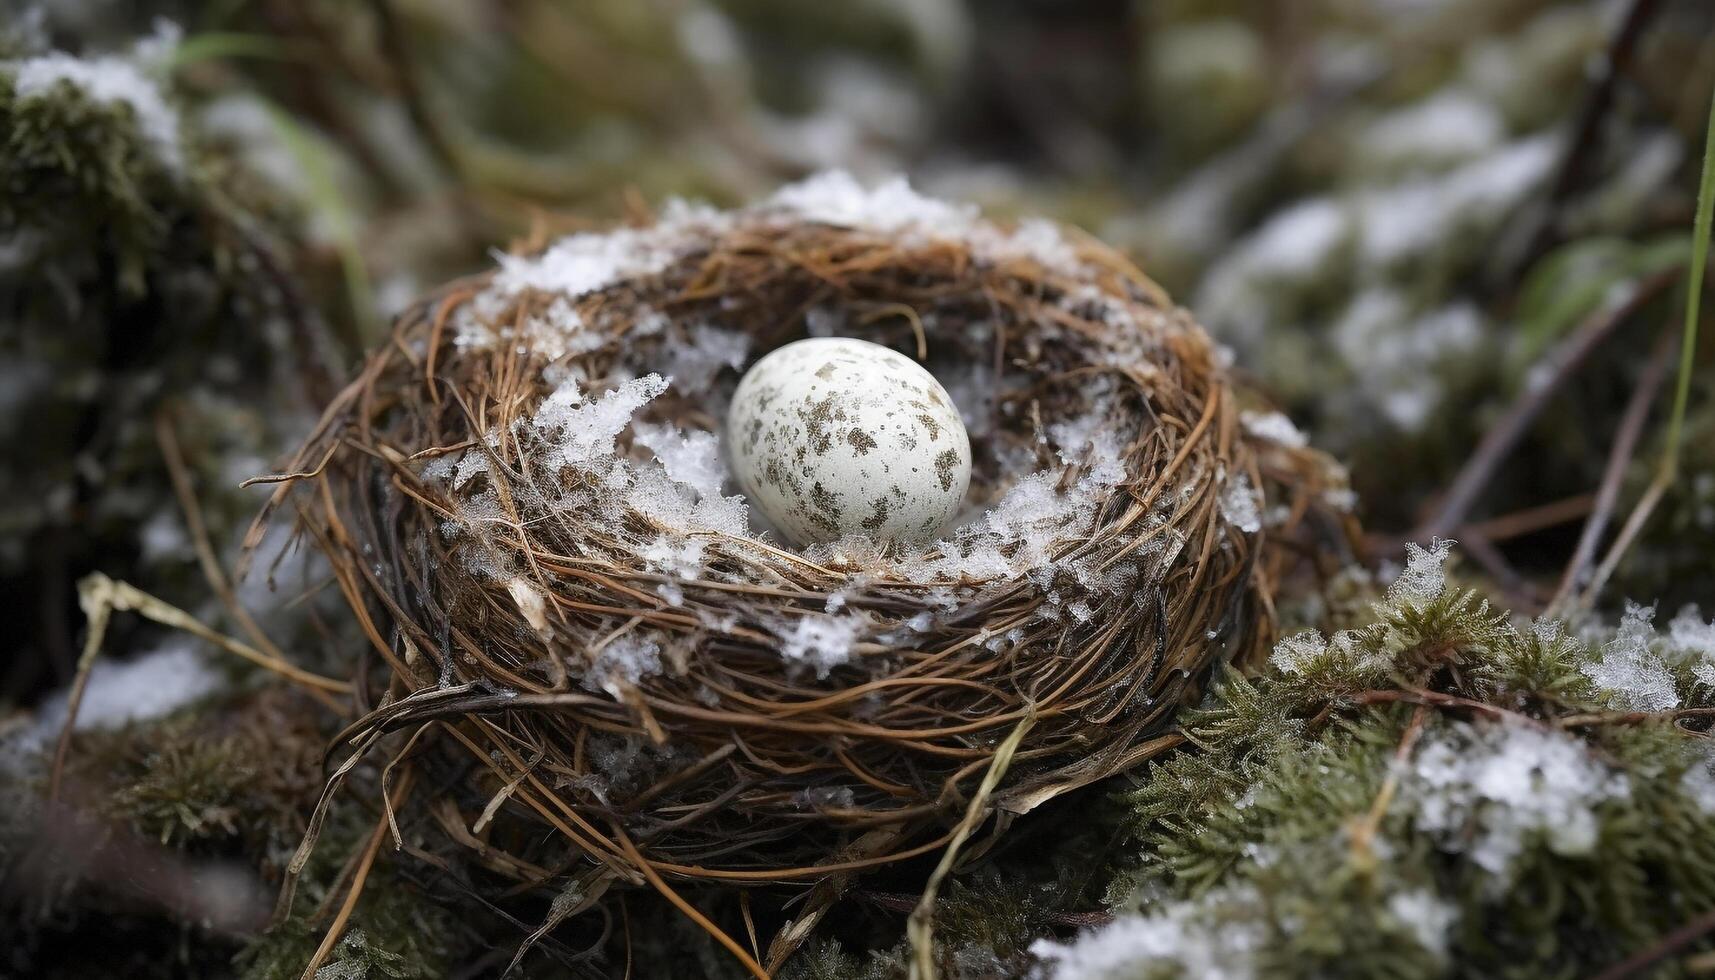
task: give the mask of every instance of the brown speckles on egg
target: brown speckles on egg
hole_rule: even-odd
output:
[[[852,428],[847,431],[847,441],[861,456],[878,445],[877,441],[866,432],[858,428]]]
[[[960,460],[959,455],[954,449],[947,449],[935,457],[935,465],[937,477],[943,489],[951,489],[955,480],[955,476]]]
[[[960,508],[969,477],[970,447],[957,409],[935,379],[905,356],[859,340],[824,338],[791,344],[764,357],[743,378],[728,413],[728,455],[737,481],[755,508],[791,540],[802,543],[857,533],[883,540],[932,538]]]
[[[872,515],[861,522],[864,529],[873,533],[881,529],[886,523],[888,512],[888,501],[886,497],[878,497],[871,501],[873,511]]]

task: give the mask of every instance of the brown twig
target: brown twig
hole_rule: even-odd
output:
[[[1547,353],[1538,369],[1543,372],[1542,380],[1528,385],[1498,422],[1487,432],[1451,484],[1435,513],[1412,534],[1413,539],[1422,540],[1446,536],[1465,521],[1472,507],[1557,392],[1593,352],[1627,320],[1677,281],[1684,271],[1676,268],[1651,275],[1635,285],[1625,300],[1590,314],[1569,337]]]
[[[1350,836],[1354,859],[1359,867],[1368,870],[1374,867],[1373,840],[1397,791],[1404,765],[1409,759],[1422,731],[1428,715],[1428,705],[1419,703],[1413,712],[1394,755],[1394,760],[1374,801],[1364,817],[1356,823]]]
[[[1634,456],[1646,422],[1650,407],[1666,376],[1666,370],[1676,337],[1674,331],[1666,331],[1657,341],[1626,407],[1609,452],[1592,511],[1585,523],[1573,555],[1549,604],[1550,610],[1560,608],[1573,591],[1596,553],[1596,548],[1617,501],[1624,476]]]
[[[1543,204],[1536,229],[1516,260],[1508,265],[1514,277],[1548,251],[1559,233],[1558,220],[1563,206],[1580,187],[1592,159],[1599,155],[1595,146],[1614,100],[1620,80],[1628,70],[1639,40],[1661,6],[1660,0],[1631,0],[1597,66],[1597,70],[1586,91],[1547,197]]]
[[[389,813],[378,820],[369,839],[362,850],[345,897],[334,919],[325,932],[321,942],[301,973],[300,980],[312,980],[340,937],[356,906],[383,842],[388,836],[391,811],[398,808],[408,794],[415,770],[407,769],[398,782],[394,797],[387,801]]]
[[[1666,958],[1682,950],[1715,931],[1715,909],[1693,919],[1668,933],[1650,947],[1596,974],[1591,980],[1624,980],[1628,978],[1645,976],[1646,972]]]

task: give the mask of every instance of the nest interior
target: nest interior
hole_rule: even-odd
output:
[[[399,318],[392,339],[333,403],[295,465],[299,522],[325,551],[374,648],[359,666],[360,717],[335,744],[463,760],[454,800],[431,816],[493,872],[530,884],[570,872],[610,881],[812,882],[943,847],[1002,741],[1028,717],[1031,723],[989,805],[1012,814],[1134,766],[1172,742],[1171,721],[1218,660],[1253,657],[1271,638],[1270,584],[1285,559],[1268,548],[1330,489],[1310,451],[1247,429],[1217,346],[1140,271],[1100,244],[1038,222],[1006,229],[898,186],[869,191],[826,181],[795,186],[743,211],[676,206],[632,228],[574,236],[427,297]],[[860,537],[794,550],[760,526],[720,465],[719,421],[743,367],[782,343],[828,333],[862,337],[919,357],[951,391],[970,429],[974,470],[966,512],[938,542],[883,546]]]

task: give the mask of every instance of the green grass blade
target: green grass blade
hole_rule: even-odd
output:
[[[1700,304],[1711,236],[1712,209],[1715,205],[1715,94],[1712,94],[1694,228],[1691,260],[1687,279],[1688,285],[1686,313],[1673,409],[1670,417],[1661,472],[1671,480],[1677,473],[1684,418],[1686,414],[1700,318]]]

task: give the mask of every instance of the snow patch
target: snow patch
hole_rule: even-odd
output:
[[[1593,853],[1599,838],[1598,808],[1605,802],[1629,796],[1629,780],[1592,758],[1584,742],[1560,732],[1519,724],[1476,726],[1463,724],[1426,738],[1402,783],[1402,798],[1414,811],[1417,829],[1434,837],[1445,851],[1468,853],[1472,860],[1504,883],[1512,863],[1529,842],[1540,840],[1557,855],[1575,856]]]
[[[134,118],[140,134],[163,166],[175,173],[183,172],[184,160],[179,135],[179,117],[150,73],[158,70],[169,59],[183,33],[176,25],[160,20],[152,37],[138,43],[127,56],[114,55],[80,58],[60,51],[11,62],[0,62],[0,68],[12,72],[15,98],[21,103],[48,98],[63,85],[70,86],[95,104],[128,107]]]

